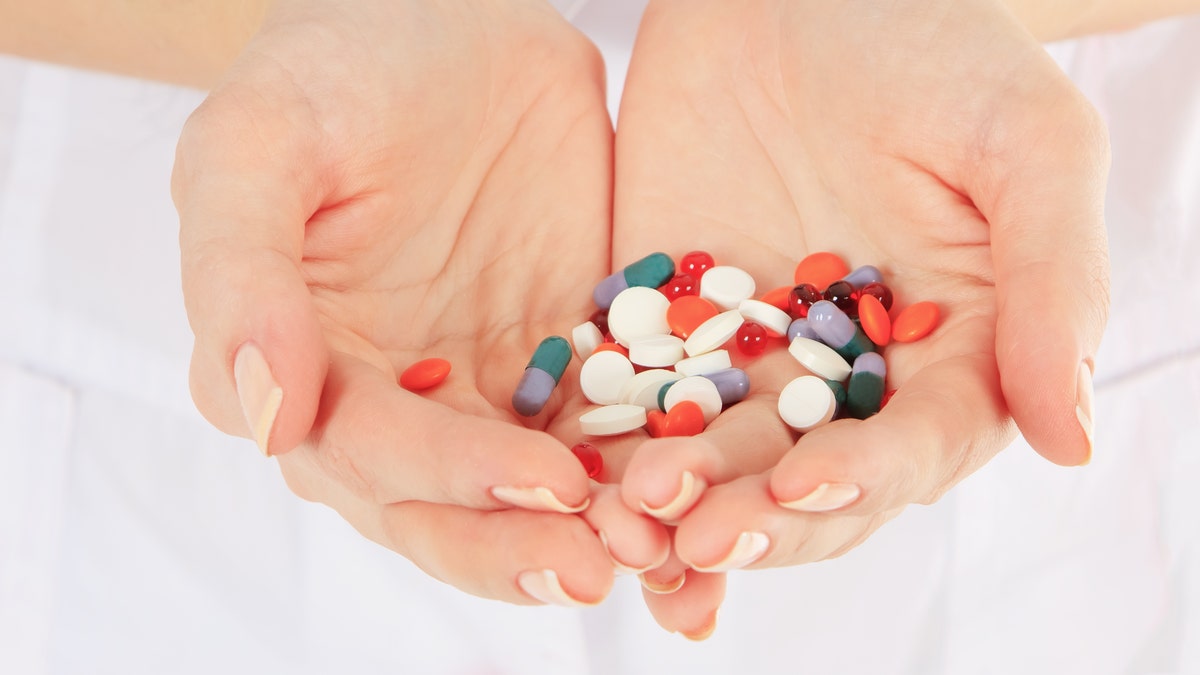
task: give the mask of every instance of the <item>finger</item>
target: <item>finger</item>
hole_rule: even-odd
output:
[[[657,595],[668,595],[677,592],[685,585],[687,578],[686,574],[689,568],[674,552],[673,547],[666,560],[663,564],[639,574],[639,580],[644,590]]]
[[[195,338],[191,370],[192,394],[201,413],[224,432],[253,437],[266,455],[287,452],[306,436],[314,417],[328,357],[319,322],[300,269],[305,223],[318,206],[313,153],[286,132],[291,126],[262,112],[256,117],[216,96],[204,104],[187,123],[179,144],[171,188],[180,217],[183,290],[189,319]]]
[[[954,356],[924,366],[907,378],[901,365],[896,393],[882,411],[864,421],[843,419],[807,432],[781,460],[771,474],[770,489],[778,503],[796,511],[813,512],[831,511],[867,515],[913,503],[932,503],[963,478],[984,464],[1010,441],[1014,432],[1006,417],[991,355],[987,353]],[[904,364],[906,344],[891,347],[892,362]],[[939,353],[946,341],[929,338],[920,348]],[[948,333],[957,329],[952,323],[944,327]]]
[[[1056,86],[1047,86],[1019,101],[1006,115],[1022,121],[995,133],[970,193],[990,225],[998,304],[997,356],[1004,393],[1012,414],[1029,444],[1050,461],[1065,465],[1085,464],[1091,456],[1093,419],[1091,383],[1094,359],[1107,319],[1109,300],[1109,267],[1103,209],[1109,159],[1106,131],[1094,110],[1064,79]]]
[[[863,516],[839,514],[806,514],[782,508],[774,501],[769,484],[769,473],[743,477],[726,484],[714,487],[707,493],[703,502],[684,518],[675,533],[675,547],[680,558],[695,568],[713,573],[742,569],[753,569],[810,563],[838,556],[858,545],[885,522],[899,513],[902,509],[893,509]]]
[[[548,603],[571,607],[596,604],[608,594],[613,581],[613,566],[601,542],[583,519],[572,515],[536,512],[517,509],[486,512],[458,506],[415,501],[382,506],[363,499],[348,487],[326,477],[321,466],[303,448],[278,458],[289,487],[304,499],[321,502],[333,508],[362,535],[402,555],[430,575],[473,595],[520,604]]]
[[[580,512],[587,505],[589,487],[585,470],[569,449],[550,435],[501,420],[468,415],[446,405],[400,388],[391,377],[357,358],[335,352],[321,399],[321,408],[313,426],[312,443],[305,446],[325,475],[334,477],[363,498],[378,505],[414,500],[492,510],[511,506],[568,513]]]
[[[644,587],[643,597],[649,610],[657,623],[667,631],[680,634],[692,641],[702,641],[711,636],[716,629],[719,608],[725,598],[726,574],[707,574],[689,568],[686,572],[686,581],[678,591],[670,594],[658,594]]]
[[[619,487],[615,485],[604,485],[596,483],[592,487],[589,507],[580,514],[597,534],[613,562],[615,570],[621,574],[640,574],[662,566],[667,560],[670,553],[670,540],[666,527],[654,519],[628,509],[621,500]]]

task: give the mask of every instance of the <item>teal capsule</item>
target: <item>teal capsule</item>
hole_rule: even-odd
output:
[[[846,399],[846,411],[848,416],[858,419],[865,419],[878,412],[885,392],[886,367],[883,357],[876,353],[868,352],[857,357],[854,362]]]
[[[825,381],[834,394],[836,406],[833,419],[838,419],[843,416],[846,407],[847,397],[847,392],[842,383],[835,380],[826,379]]]
[[[661,386],[657,396],[657,401],[658,409],[663,412],[666,412],[665,399],[667,392],[675,382],[674,381],[665,383]]]
[[[557,385],[572,357],[572,349],[568,341],[562,337],[552,336],[544,339],[537,347],[526,368],[537,368],[549,374]]]
[[[627,266],[622,272],[629,287],[641,287],[658,288],[671,279],[675,272],[675,263],[667,254],[660,252],[655,252]]]
[[[852,363],[861,354],[875,351],[875,346],[858,325],[832,302],[822,300],[813,304],[807,315],[808,324],[824,343],[834,350],[848,362]]]

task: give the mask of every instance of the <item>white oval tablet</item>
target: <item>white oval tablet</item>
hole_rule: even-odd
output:
[[[646,425],[646,409],[640,406],[628,404],[617,404],[604,406],[585,413],[579,417],[582,434],[597,436],[606,436],[617,435],[638,429]]]
[[[750,298],[755,294],[756,286],[754,279],[749,273],[739,268],[731,266],[715,266],[704,272],[701,280],[699,296],[709,300],[720,309],[724,311],[736,309],[743,300]]]
[[[663,369],[652,369],[635,374],[623,387],[619,403],[639,405],[648,410],[658,409],[658,394],[664,384],[671,383],[681,379],[685,376],[677,372]]]
[[[680,360],[674,366],[676,372],[685,376],[702,375],[733,367],[728,350],[719,349],[695,356]]]
[[[608,328],[616,343],[628,348],[636,340],[647,337],[671,334],[666,315],[670,302],[663,294],[652,288],[644,287],[631,287],[619,293],[613,301],[608,314]]]
[[[757,323],[778,335],[785,336],[792,321],[791,315],[772,305],[755,299],[747,299],[738,304],[738,310],[745,320]]]
[[[710,380],[701,376],[688,376],[674,383],[667,391],[664,398],[664,407],[668,412],[676,404],[687,399],[698,404],[702,411],[706,425],[712,422],[720,413],[722,409],[722,401],[716,385]]]
[[[628,380],[634,376],[633,364],[620,352],[605,350],[594,353],[584,361],[580,374],[580,387],[585,397],[594,404],[609,405],[618,403],[622,389]]]
[[[831,348],[821,342],[807,338],[795,337],[789,346],[789,353],[803,366],[813,373],[821,378],[843,382],[850,376],[852,368],[840,355]]]
[[[658,368],[672,366],[684,357],[684,341],[673,335],[658,335],[634,340],[629,346],[629,360],[634,364],[646,367]]]
[[[819,377],[808,375],[795,378],[781,391],[778,403],[778,410],[783,421],[796,431],[804,433],[831,421],[836,411],[836,396],[827,383]]]
[[[730,310],[719,314],[707,320],[694,330],[684,344],[685,351],[689,357],[694,357],[717,349],[735,335],[744,321],[738,310]]]
[[[575,351],[581,360],[586,360],[603,341],[603,336],[597,326],[592,321],[587,321],[575,327],[572,331],[572,340]]]

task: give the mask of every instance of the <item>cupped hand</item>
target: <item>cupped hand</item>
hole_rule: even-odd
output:
[[[579,287],[607,274],[609,259],[612,130],[605,110],[602,66],[593,47],[541,1],[427,2],[288,0],[277,3],[260,33],[187,124],[180,142],[172,190],[180,213],[185,296],[195,339],[191,385],[199,409],[222,431],[254,437],[263,451],[277,457],[289,486],[302,497],[331,505],[366,536],[401,553],[434,576],[474,594],[516,602],[591,603],[603,597],[612,582],[612,556],[632,567],[645,567],[666,557],[667,534],[656,522],[623,508],[614,486],[593,486],[565,443],[544,431],[577,414],[585,403],[571,386],[560,387],[540,416],[516,416],[509,400],[537,343],[587,317],[587,296]],[[453,370],[442,386],[420,395],[399,388],[396,375],[412,362],[434,356],[450,360]]]
[[[746,364],[753,392],[690,442],[649,440],[630,458],[622,489],[627,506],[678,504],[674,549],[689,582],[736,568],[790,565],[836,556],[852,548],[910,503],[931,503],[1007,445],[1018,425],[1033,447],[1054,463],[1086,463],[1091,451],[1091,366],[1107,311],[1107,252],[1101,208],[1108,160],[1106,134],[1094,111],[1027,32],[995,0],[795,1],[653,0],[642,19],[617,126],[613,259],[622,264],[652,250],[707,249],[721,263],[751,271],[761,291],[791,283],[796,262],[813,251],[834,251],[854,265],[881,267],[900,307],[920,301],[936,302],[944,318],[932,335],[916,343],[887,346],[888,388],[898,390],[882,412],[864,421],[840,420],[799,437],[782,423],[775,406],[781,387],[805,372],[781,346]],[[646,594],[663,627],[695,634],[709,629],[720,597],[719,585],[706,582],[688,597]]]

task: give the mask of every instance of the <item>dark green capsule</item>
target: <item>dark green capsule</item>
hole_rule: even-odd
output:
[[[845,410],[847,399],[847,392],[842,383],[835,380],[825,379],[826,383],[832,391],[835,397],[836,407],[833,419],[839,419]]]
[[[526,367],[537,368],[551,375],[556,383],[560,380],[572,356],[572,349],[567,340],[558,336],[552,336],[544,339],[538,346]]]
[[[673,277],[675,270],[675,265],[672,259],[664,253],[655,252],[627,266],[622,273],[629,287],[642,287],[657,288],[663,285]]]
[[[876,353],[867,353],[858,357],[854,362],[846,399],[846,411],[848,416],[858,419],[865,419],[878,412],[885,392],[886,367],[882,356]]]

